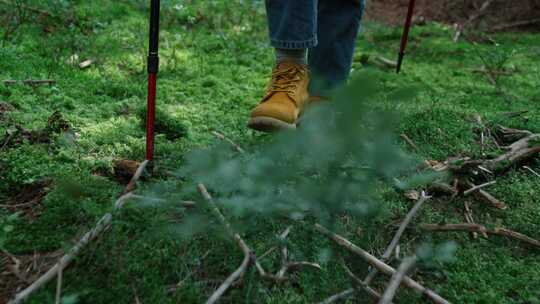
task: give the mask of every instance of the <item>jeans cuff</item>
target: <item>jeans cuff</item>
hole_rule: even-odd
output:
[[[282,40],[270,39],[271,44],[274,48],[287,49],[302,49],[313,48],[317,46],[318,42],[317,37],[310,38],[312,39],[301,41],[288,41]]]

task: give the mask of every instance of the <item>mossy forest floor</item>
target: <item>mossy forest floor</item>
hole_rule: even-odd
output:
[[[0,247],[22,261],[21,270],[31,281],[110,209],[123,186],[112,174],[115,159],[144,159],[145,135],[142,120],[146,98],[147,1],[98,1],[28,1],[29,5],[49,11],[50,15],[0,4],[1,29],[0,79],[55,79],[52,85],[0,84],[0,164]],[[413,30],[408,55],[400,76],[388,69],[382,83],[389,104],[399,115],[398,134],[405,133],[419,148],[419,157],[442,161],[451,156],[477,156],[480,152],[475,115],[480,115],[485,122],[498,122],[506,126],[540,132],[540,33],[499,33],[473,41],[452,42],[452,26],[430,23]],[[162,168],[181,168],[186,152],[217,142],[211,131],[217,129],[248,150],[272,137],[246,129],[248,113],[262,95],[273,61],[272,50],[268,47],[263,3],[246,1],[167,1],[163,2],[158,102],[161,133],[157,137],[156,156]],[[112,229],[87,249],[63,275],[64,302],[97,303],[202,303],[222,280],[241,262],[242,256],[233,243],[206,233],[190,241],[161,235],[155,227],[159,218],[147,210],[131,209],[117,216]],[[449,239],[457,242],[456,261],[433,270],[425,269],[416,274],[416,278],[454,303],[540,303],[540,253],[517,242],[499,237],[472,239],[465,232],[436,234],[407,232],[402,245],[404,252],[425,241],[442,242]],[[508,205],[507,210],[498,210],[470,199],[476,221],[491,226],[503,226],[540,239],[540,177],[520,165],[497,180],[488,190]],[[320,272],[300,271],[294,281],[276,287],[250,276],[225,296],[225,303],[314,303],[351,286],[337,259],[331,259]],[[401,29],[367,22],[359,40],[353,76],[370,69],[359,62],[365,56],[395,58]],[[382,195],[387,211],[380,219],[380,232],[364,247],[379,256],[394,232],[391,223],[403,217],[412,203],[394,190],[387,190]],[[463,200],[435,199],[423,207],[416,221],[430,223],[462,223]],[[314,247],[328,245],[328,241],[302,227],[294,227],[289,244],[294,256],[314,260],[321,259]],[[12,274],[8,257],[3,255],[0,277],[0,304],[26,283]],[[246,238],[258,250],[264,250],[286,223],[264,223]],[[56,285],[52,282],[33,296],[30,303],[53,303]],[[410,102],[396,102],[391,97],[406,88],[413,88],[419,94]],[[422,303],[426,300],[406,291],[399,291],[399,303]],[[349,217],[347,237],[354,241],[360,224]],[[479,71],[484,66],[499,71],[491,78]],[[540,158],[526,164],[534,171],[540,172]],[[77,62],[92,59],[91,66],[81,70]],[[162,181],[163,177],[144,181],[139,188]],[[384,287],[385,281],[381,275],[374,286]],[[357,272],[365,272],[365,265],[358,264]],[[357,302],[364,303],[368,296],[359,296]],[[509,112],[528,111],[512,117]],[[49,2],[63,5],[46,6]]]

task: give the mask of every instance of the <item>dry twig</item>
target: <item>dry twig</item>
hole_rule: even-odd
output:
[[[416,153],[420,152],[420,150],[416,144],[404,133],[403,132],[400,136],[406,143],[414,149]]]
[[[539,154],[540,154],[540,144],[537,143],[540,141],[540,134],[528,134],[521,130],[516,130],[516,133],[505,135],[508,136],[520,136],[527,135],[505,147],[507,151],[496,158],[487,160],[476,160],[466,161],[458,167],[453,169],[454,171],[469,170],[478,166],[482,166],[492,172],[497,173],[504,172],[515,165],[523,162]]]
[[[540,174],[531,168],[532,167],[527,166],[523,166],[523,168],[524,168],[530,172],[538,177],[540,177]]]
[[[526,26],[535,24],[540,23],[540,18],[535,18],[537,19],[524,20],[505,24],[493,27],[488,31],[493,32],[505,30],[512,28]]]
[[[392,277],[388,285],[386,290],[380,299],[379,304],[390,304],[395,295],[395,294],[401,283],[404,278],[416,264],[417,259],[415,256],[404,259],[398,268],[396,272]]]
[[[357,246],[346,239],[330,231],[319,224],[315,224],[315,229],[336,243],[357,255],[386,275],[395,275],[396,270],[382,261]],[[426,288],[406,275],[402,282],[408,287],[425,296],[435,303],[440,304],[449,304],[449,302],[433,291]]]
[[[128,184],[127,184],[125,188],[124,193],[132,192],[135,188],[137,181],[139,180],[147,166],[149,162],[147,161],[149,160],[145,160],[144,162],[140,164],[135,173]]]
[[[198,189],[202,196],[210,206],[212,212],[219,221],[229,235],[233,238],[244,254],[244,258],[241,264],[219,287],[206,302],[208,304],[216,303],[221,297],[232,285],[235,282],[242,277],[249,268],[255,259],[255,256],[251,250],[244,241],[241,236],[232,229],[232,227],[221,212],[206,188],[203,184],[198,184]]]
[[[387,68],[396,68],[398,64],[396,61],[386,58],[382,56],[378,56],[376,57],[375,58],[375,62]]]
[[[281,246],[281,261],[282,267],[274,274],[270,274],[266,272],[260,263],[260,260],[265,256],[274,251],[278,247],[273,247],[255,261],[255,265],[260,276],[276,283],[280,283],[288,280],[287,273],[294,271],[301,268],[312,268],[317,270],[321,270],[320,265],[316,263],[306,262],[291,262],[288,257],[288,250],[286,246]],[[292,227],[288,227],[279,237],[281,241],[284,241],[290,232]]]
[[[499,200],[489,193],[484,190],[480,189],[480,190],[474,192],[474,195],[479,198],[483,201],[498,209],[502,210],[507,209],[507,205]],[[477,186],[469,182],[465,183],[470,187],[473,188]]]
[[[209,205],[212,212],[225,229],[228,234],[233,238],[244,254],[244,259],[242,263],[220,286],[211,296],[206,303],[209,304],[216,303],[221,297],[237,280],[241,279],[249,268],[254,264],[256,267],[261,277],[277,282],[281,282],[288,279],[285,276],[287,272],[303,267],[310,267],[320,269],[319,264],[304,262],[290,262],[284,257],[284,267],[275,275],[268,274],[258,262],[254,253],[238,233],[235,232],[232,227],[213,200],[206,188],[203,184],[198,184],[198,190]],[[288,228],[281,236],[286,237],[290,231]]]
[[[471,24],[479,18],[482,17],[487,10],[494,1],[495,0],[486,0],[478,10],[476,14],[470,16],[468,20],[464,23],[460,25],[456,23],[456,31],[453,40],[455,42],[457,42],[465,30],[465,28]]]
[[[62,284],[62,280],[63,272],[61,268],[58,272],[57,279],[57,283],[55,300],[55,304],[60,304],[61,302]]]
[[[504,228],[499,228],[489,229],[482,225],[478,224],[461,223],[459,224],[422,224],[418,226],[422,230],[438,232],[449,231],[456,231],[477,232],[483,234],[504,236],[508,238],[518,240],[522,242],[530,245],[540,250],[540,241],[532,238],[520,233]]]
[[[78,254],[91,242],[110,227],[113,217],[113,213],[109,212],[102,217],[91,230],[86,233],[68,252],[60,258],[56,264],[29,286],[15,295],[15,297],[8,304],[15,304],[24,302],[31,294],[42,287],[56,276],[68,266],[69,266]],[[132,193],[128,192],[121,196],[114,204],[114,211],[118,211],[122,208],[126,201],[132,197]],[[147,166],[148,162],[149,161],[143,161],[137,170],[138,174],[135,175],[139,177]],[[136,179],[132,179],[132,183],[136,183]]]
[[[470,207],[470,203],[467,201],[465,201],[464,203],[465,213],[464,211],[464,216],[468,224],[475,224],[472,212],[472,210]],[[477,232],[473,232],[471,233],[473,238],[476,239],[478,238],[478,234]],[[488,237],[487,234],[486,235],[484,231],[483,235],[486,239]]]
[[[422,206],[430,197],[428,196],[422,190],[421,196],[413,207],[408,213],[405,218],[400,225],[396,233],[390,243],[381,257],[383,261],[387,261],[391,257],[392,253],[397,247],[402,236],[407,227],[415,216]],[[369,285],[373,279],[374,279],[378,272],[378,268],[373,268],[363,281],[363,284]]]
[[[349,276],[356,285],[362,287],[368,294],[372,296],[376,299],[379,300],[381,297],[380,293],[375,290],[355,275],[352,271],[346,264],[344,260],[343,259],[342,264],[342,265],[344,269]]]
[[[334,303],[338,301],[343,300],[348,298],[354,294],[355,290],[354,288],[351,288],[331,296],[324,300],[318,303],[319,304],[329,304]]]
[[[34,80],[32,79],[29,79],[25,80],[5,80],[2,82],[6,85],[10,85],[20,83],[28,85],[32,85],[37,86],[35,85],[51,84],[55,84],[56,82],[56,80],[50,79],[43,79],[37,80],[39,79]]]
[[[219,139],[227,142],[232,146],[234,147],[236,151],[242,154],[246,153],[244,152],[246,151],[237,144],[223,134],[219,132],[215,131],[212,131],[212,134]]]
[[[11,7],[17,6],[17,5],[23,9],[28,11],[31,12],[49,17],[53,17],[50,12],[34,7],[22,4],[17,4],[12,1],[4,0],[0,0],[0,3],[2,3]]]
[[[466,196],[472,193],[480,190],[486,187],[496,184],[496,181],[492,181],[480,185],[474,186],[471,188],[463,192],[463,195]]]

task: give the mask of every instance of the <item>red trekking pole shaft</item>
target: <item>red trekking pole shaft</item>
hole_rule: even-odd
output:
[[[147,114],[146,125],[146,160],[152,161],[154,157],[154,131],[155,119],[156,97],[156,88],[157,76],[159,65],[158,47],[159,43],[159,26],[160,4],[160,0],[151,0],[150,20],[149,39],[149,51],[147,64],[148,78]]]
[[[410,30],[412,23],[412,19],[414,12],[416,1],[417,0],[410,0],[406,19],[405,23],[401,40],[400,50],[397,64],[397,68],[396,73],[400,73],[401,68],[405,54],[405,51],[407,46],[409,35]]]

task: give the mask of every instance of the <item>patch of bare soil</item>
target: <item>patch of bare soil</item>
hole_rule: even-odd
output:
[[[0,140],[0,151],[17,146],[25,142],[25,141],[34,144],[50,143],[54,135],[61,134],[65,134],[68,132],[72,132],[70,124],[62,115],[59,111],[56,111],[48,118],[46,127],[44,129],[36,130],[30,130],[18,125],[13,125],[7,129],[3,139]],[[2,107],[0,102],[0,116]]]
[[[36,252],[32,254],[17,255],[17,256],[2,250],[0,253],[0,263],[2,267],[0,271],[0,304],[4,304],[19,291],[33,282],[57,262],[57,259],[63,254],[63,250],[45,253]]]
[[[136,161],[123,159],[121,160],[116,160],[114,163],[114,172],[113,176],[120,184],[124,185],[128,184],[140,165],[140,163]]]
[[[0,120],[3,120],[6,113],[11,111],[13,110],[13,106],[6,102],[0,102]]]
[[[418,0],[415,11],[415,20],[418,21],[422,20],[435,21],[452,24],[456,24],[472,23],[471,26],[478,29],[489,31],[516,30],[521,30],[540,31],[540,0],[516,0],[512,1],[500,0]],[[399,25],[403,24],[407,11],[409,0],[373,0],[368,1],[366,14],[368,19],[380,21],[387,24],[395,25]]]
[[[12,212],[20,212],[30,219],[34,219],[40,215],[42,208],[42,201],[49,191],[52,184],[52,179],[46,178],[24,187],[13,197],[0,205],[0,208],[6,209]]]

